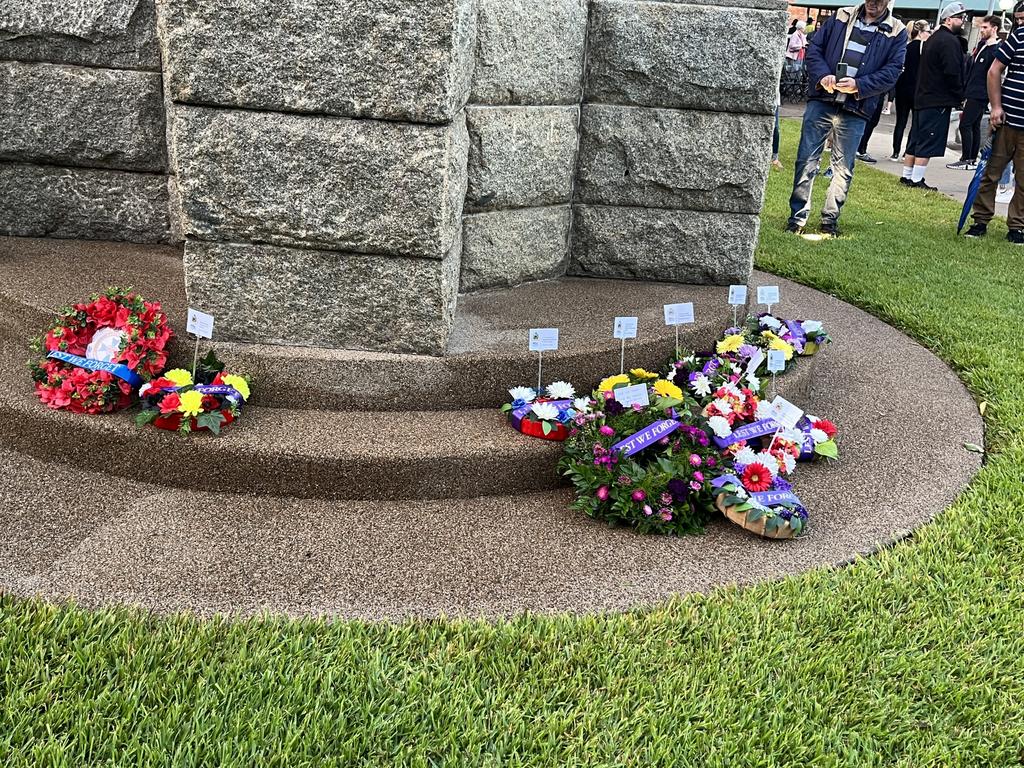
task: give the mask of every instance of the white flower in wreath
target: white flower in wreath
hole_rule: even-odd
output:
[[[746,374],[746,381],[750,389],[756,391],[760,389],[761,383],[760,379],[756,376],[755,372],[751,371]]]
[[[718,398],[713,401],[712,406],[719,414],[726,414],[732,412],[732,405],[730,401],[723,398]]]
[[[709,378],[703,374],[699,374],[690,384],[690,388],[699,396],[706,397],[711,394],[711,386]]]
[[[95,333],[87,347],[85,356],[90,359],[106,362],[111,362],[114,356],[118,353],[125,338],[125,332],[106,326]]]
[[[739,373],[743,370],[742,369],[738,364],[732,363],[731,365],[731,369],[733,373]]]
[[[761,327],[766,327],[773,330],[777,330],[781,328],[782,324],[778,319],[770,315],[767,315],[759,319]]]
[[[778,476],[780,470],[780,466],[776,458],[765,450],[756,455],[756,461],[762,465],[771,472],[773,478]]]
[[[740,485],[738,486],[734,486],[735,490],[734,491],[735,495],[744,500],[749,498],[749,493]]]
[[[732,433],[732,429],[727,419],[721,416],[713,416],[708,419],[708,425],[718,437],[723,438],[730,436]]]
[[[804,434],[802,430],[798,429],[789,429],[787,428],[782,431],[780,435],[781,438],[797,445],[802,445],[804,441]]]
[[[519,386],[511,389],[510,388],[509,393],[514,402],[520,400],[526,403],[532,402],[536,397],[536,393],[532,388]]]
[[[532,406],[532,411],[541,421],[552,421],[558,419],[559,411],[557,407],[549,403],[534,403]]]
[[[730,382],[725,384],[720,389],[729,395],[739,398],[742,397],[742,393],[740,389],[734,384]]]
[[[584,397],[582,398],[578,398],[573,401],[573,408],[580,413],[587,413],[591,407],[591,399]]]
[[[795,471],[796,465],[796,460],[791,454],[785,453],[782,458],[783,462],[783,466],[785,470],[785,474],[790,474]]]
[[[823,323],[819,321],[804,321],[801,325],[803,331],[807,334],[815,334],[819,332],[823,329]]]
[[[770,417],[772,410],[771,404],[765,400],[760,400],[756,409],[755,416],[757,420],[763,420]]]
[[[552,383],[547,386],[547,393],[549,397],[560,400],[573,398],[575,394],[575,389],[570,383],[562,381],[558,381]]]
[[[829,436],[822,429],[814,428],[810,431],[810,435],[815,444],[821,444],[826,442],[829,440]]]
[[[745,446],[737,451],[734,457],[734,462],[737,467],[745,467],[757,460],[757,455],[755,451],[748,446]]]

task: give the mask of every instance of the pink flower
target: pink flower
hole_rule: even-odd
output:
[[[645,491],[641,489],[638,489],[633,491],[631,496],[633,501],[638,502],[644,501],[646,497]]]
[[[701,466],[702,462],[702,458],[696,454],[690,454],[689,461],[692,466],[697,467]]]
[[[695,491],[700,491],[702,487],[701,483],[699,483],[695,481],[691,481],[690,484],[691,489]]]
[[[672,513],[670,509],[666,508],[662,508],[659,512],[662,520],[668,522],[672,520]]]
[[[608,499],[610,492],[609,488],[606,486],[602,486],[597,490],[596,495],[599,500],[604,501]]]
[[[602,435],[607,436],[611,436],[615,434],[615,430],[609,426],[605,425],[600,427],[599,431]]]
[[[694,474],[694,480],[695,480],[702,483],[704,481],[704,477],[701,471],[695,471]]]
[[[669,493],[663,493],[661,496],[661,501],[663,505],[670,505],[673,501],[673,496]]]
[[[651,516],[653,513],[653,509],[648,505],[644,505],[643,509],[644,511],[645,516]]]
[[[627,485],[631,483],[631,478],[626,475],[620,475],[617,480],[618,484],[623,485]]]
[[[639,413],[643,410],[644,406],[639,403],[633,403],[631,407],[634,411]]]

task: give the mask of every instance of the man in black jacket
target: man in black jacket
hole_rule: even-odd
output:
[[[964,98],[964,54],[959,38],[967,17],[967,11],[963,2],[954,2],[947,5],[940,14],[941,25],[922,47],[912,129],[904,161],[902,184],[926,190],[936,190],[924,181],[929,158],[944,156],[952,108],[960,105]]]
[[[975,170],[981,143],[981,121],[989,103],[987,85],[988,70],[995,59],[999,43],[998,32],[1001,27],[1000,19],[996,16],[986,16],[979,26],[979,42],[967,61],[966,98],[963,112],[960,119],[960,130],[962,142],[962,158],[957,162],[948,164],[947,168],[959,170]]]

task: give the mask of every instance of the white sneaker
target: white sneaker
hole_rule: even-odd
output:
[[[1013,185],[1005,187],[1000,186],[997,190],[996,202],[1000,204],[1007,204],[1013,199],[1015,188]]]

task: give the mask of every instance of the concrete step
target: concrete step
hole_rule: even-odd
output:
[[[619,367],[620,343],[611,337],[614,316],[638,316],[641,337],[626,344],[626,366],[660,369],[674,349],[674,331],[664,325],[662,305],[693,300],[698,323],[681,328],[681,347],[686,350],[707,349],[732,320],[725,287],[566,278],[504,290],[460,296],[448,353],[441,357],[215,342],[217,354],[237,371],[254,376],[260,404],[274,407],[382,411],[490,409],[505,401],[507,388],[518,384],[537,385],[537,355],[528,351],[527,336],[529,327],[560,327],[560,351],[544,354],[544,383],[562,379],[587,388]],[[34,335],[48,325],[55,309],[112,285],[130,285],[151,299],[160,299],[179,333],[185,326],[186,301],[180,252],[172,247],[0,237],[0,269],[6,277],[0,287],[0,307],[19,323],[24,335]],[[178,363],[191,362],[192,348],[182,339],[171,352]]]

